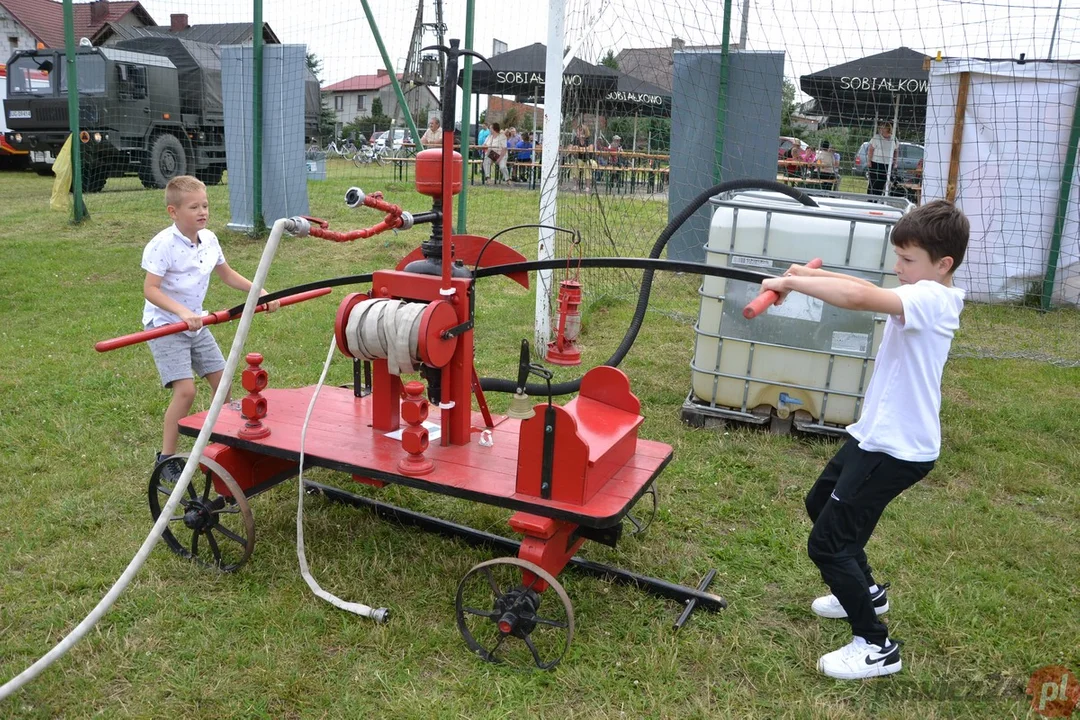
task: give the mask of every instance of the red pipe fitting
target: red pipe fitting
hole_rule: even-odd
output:
[[[386,216],[383,221],[370,228],[344,232],[338,232],[320,227],[311,226],[309,235],[337,242],[348,242],[358,239],[365,239],[389,230],[397,229],[405,223],[399,215],[391,213]]]

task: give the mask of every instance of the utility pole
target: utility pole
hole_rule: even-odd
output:
[[[446,46],[445,37],[448,31],[443,16],[443,9],[442,0],[434,0],[435,8],[435,22],[424,24],[424,28],[434,34],[437,40],[437,45],[442,46]],[[438,66],[438,73],[437,77],[441,80],[445,74],[445,56],[441,53],[437,54]]]
[[[424,31],[423,12],[424,0],[418,0],[418,6],[408,52],[403,70],[402,82],[409,91],[422,84],[421,61],[420,51],[423,46],[423,35]],[[400,106],[394,114],[395,120],[403,110]]]

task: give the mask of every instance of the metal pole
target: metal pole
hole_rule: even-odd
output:
[[[894,154],[898,160],[899,155],[898,122],[899,95],[894,95],[894,115],[892,133],[892,137],[894,149]],[[886,181],[883,195],[887,196],[891,195],[891,183],[894,171],[894,163],[891,156],[887,161],[889,163],[887,167]]]
[[[545,73],[544,148],[541,158],[541,190],[539,214],[539,224],[553,227],[557,221],[557,197],[558,193],[560,133],[562,120],[563,61],[562,52],[565,41],[565,0],[551,0],[549,6],[547,48]],[[548,271],[538,271],[536,288],[534,352],[545,353],[550,336],[550,289],[552,273]],[[554,231],[545,227],[539,230],[538,259],[551,259],[554,255]]]
[[[598,147],[598,143],[600,138],[599,123],[600,101],[598,97],[596,104],[594,118],[594,124],[593,147],[594,151]]]
[[[467,194],[470,175],[470,152],[469,148],[471,136],[470,113],[473,57],[466,55],[464,61],[462,92],[463,96],[461,118],[461,154],[463,159],[462,170],[462,186],[458,199],[457,222],[456,233],[461,234],[466,234],[467,206]],[[466,0],[466,24],[464,42],[464,49],[473,50],[475,0]],[[479,103],[477,98],[477,109]]]
[[[416,148],[421,147],[421,135],[418,131],[394,70],[371,10],[368,0],[361,0],[362,6],[381,55],[397,99],[398,105],[401,109],[406,123],[412,135]],[[392,145],[393,140],[392,132],[389,141]]]
[[[74,36],[72,0],[64,0],[63,6],[66,60],[64,70],[67,74],[67,92],[70,138],[70,159],[72,171],[72,190],[74,195],[73,210],[73,222],[77,224],[83,221],[85,215],[82,192],[81,142],[80,137],[77,66],[77,52]]]
[[[749,21],[749,14],[750,0],[744,0],[743,7],[743,13],[741,27],[740,39],[738,44],[738,48],[745,51],[747,49]]]
[[[729,75],[730,45],[730,35],[732,0],[725,0],[722,35],[721,66],[719,81],[714,157],[714,183],[720,183],[723,175],[722,168],[725,140]]]
[[[1062,4],[1062,0],[1059,0],[1052,30],[1047,60],[1052,60],[1055,40],[1058,28]]]
[[[1068,211],[1069,199],[1072,192],[1072,180],[1075,172],[1077,151],[1080,144],[1080,92],[1077,92],[1072,127],[1063,168],[1058,203],[1050,249],[1042,290],[1041,310],[1049,310],[1060,252],[1065,219]]]
[[[253,230],[256,237],[265,234],[267,230],[263,213],[262,158],[263,146],[262,142],[263,128],[262,118],[263,114],[263,13],[262,0],[254,0],[253,19],[253,117],[252,140],[253,194]]]

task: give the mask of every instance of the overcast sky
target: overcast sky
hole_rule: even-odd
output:
[[[1025,52],[1029,59],[1049,56],[1058,0],[803,0],[754,0],[749,7],[748,49],[786,52],[785,75],[797,83],[797,76],[903,45],[931,54],[940,50],[947,56],[1014,58]],[[584,60],[597,61],[607,50],[668,45],[676,35],[691,45],[721,44],[723,14],[720,0],[567,0],[567,42]],[[264,18],[283,42],[307,44],[323,61],[322,79],[325,85],[358,74],[374,73],[383,64],[361,6],[356,0],[264,0]],[[547,2],[521,4],[476,0],[475,49],[490,55],[494,38],[506,41],[511,49],[547,40]],[[160,25],[168,25],[171,12],[186,12],[191,24],[251,21],[252,3],[211,0],[142,0],[142,4]],[[408,1],[370,2],[396,72],[402,69],[416,14],[416,5]],[[1060,18],[1052,51],[1054,59],[1080,59],[1080,0],[1060,0]],[[449,37],[464,38],[465,0],[445,0],[443,7]],[[745,0],[734,0],[732,42],[738,39]],[[435,21],[435,0],[424,0],[425,22]],[[436,38],[428,33],[424,44],[434,44]]]

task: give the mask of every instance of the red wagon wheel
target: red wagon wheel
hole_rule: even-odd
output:
[[[541,567],[520,558],[508,557],[494,559],[475,565],[458,584],[455,605],[458,627],[469,649],[487,662],[502,663],[521,668],[531,665],[546,670],[555,667],[566,654],[572,641],[575,627],[573,609],[568,595],[556,579]],[[543,595],[535,588],[545,582],[557,600],[542,608]],[[526,585],[522,580],[522,570],[533,573],[533,581]]]
[[[194,474],[177,511],[162,535],[162,539],[171,550],[182,557],[193,560],[202,565],[232,573],[246,562],[253,550],[255,541],[253,516],[243,491],[224,467],[209,458],[202,457],[200,470]],[[174,455],[158,464],[152,473],[148,490],[149,507],[152,517],[156,523],[187,462],[188,453]],[[223,484],[227,494],[218,494],[214,478]],[[191,538],[184,542],[179,538]]]

